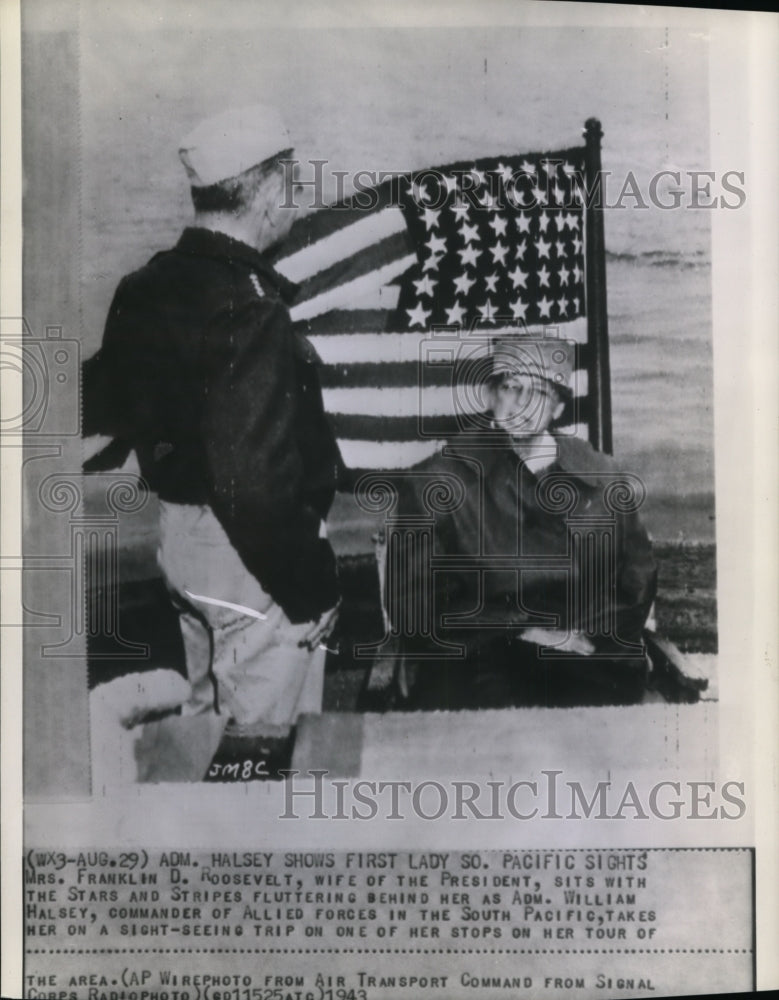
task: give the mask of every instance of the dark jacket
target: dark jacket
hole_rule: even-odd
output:
[[[334,552],[318,533],[334,495],[341,458],[324,411],[314,349],[302,335],[293,332],[287,306],[297,288],[274,271],[258,251],[223,234],[190,227],[172,250],[161,253],[119,284],[108,316],[102,348],[92,364],[84,433],[109,434],[135,448],[143,476],[165,502],[211,505],[245,565],[293,622],[308,621],[337,602]]]
[[[439,510],[434,513],[432,580],[424,546],[406,547],[400,563],[407,561],[407,582],[387,580],[391,620],[403,615],[413,594],[415,608],[425,608],[425,589],[434,606],[435,631],[439,639],[463,642],[471,649],[509,627],[533,626],[586,632],[600,651],[618,651],[620,642],[637,643],[655,594],[656,568],[649,540],[636,510],[642,499],[638,480],[630,480],[627,491],[618,484],[625,481],[614,461],[578,438],[557,436],[558,454],[555,462],[535,476],[519,458],[506,434],[491,431],[489,435],[468,433],[454,439],[443,452],[419,466],[412,477],[404,477],[397,513],[400,518],[429,517],[437,495]],[[422,634],[409,642],[420,651],[429,648],[429,640]],[[468,615],[468,623],[444,623],[445,615]],[[611,578],[602,586],[603,575],[606,564],[611,564]],[[637,503],[630,502],[630,486],[637,487]]]

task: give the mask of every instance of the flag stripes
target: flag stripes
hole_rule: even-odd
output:
[[[359,193],[344,202],[314,210],[298,219],[282,245],[269,255],[276,268],[283,273],[284,262],[293,260],[300,251],[319,244],[335,234],[352,228],[364,220],[380,215],[387,209],[394,213],[399,212],[403,197],[407,195],[409,184],[405,175],[399,175],[364,193]],[[307,265],[305,274],[313,273],[319,266],[319,258],[315,255],[313,262]],[[379,226],[390,225],[385,219]],[[354,247],[343,256],[357,251]],[[386,231],[381,235],[389,235]]]
[[[284,257],[277,261],[276,267],[287,279],[301,284],[313,275],[327,272],[331,268],[392,237],[399,238],[403,241],[401,255],[414,250],[403,213],[396,208],[389,207],[370,214],[356,210],[336,216],[338,221],[344,223],[342,227],[290,253],[288,246]],[[300,301],[311,296],[301,294]],[[296,243],[301,238],[298,232]]]
[[[434,370],[420,373],[416,384],[407,381],[395,386],[387,385],[388,379],[374,386],[366,385],[361,381],[355,385],[343,387],[323,387],[325,406],[329,413],[358,414],[368,411],[378,416],[402,416],[412,414],[420,416],[472,413],[485,408],[487,404],[480,391],[482,382],[457,378],[457,372],[449,372],[446,381],[439,381],[446,373]],[[588,374],[585,369],[574,373],[574,396],[580,398],[587,397]],[[377,383],[382,376],[382,369],[378,366],[375,378]]]
[[[307,335],[326,365],[361,363],[415,362],[428,366],[439,362],[442,355],[450,356],[452,364],[478,356],[486,356],[492,338],[510,335],[517,332],[506,327],[460,335],[456,332],[437,331],[433,333],[409,331],[371,333],[354,330],[347,334],[336,333]],[[576,321],[569,324],[562,324],[555,328],[558,339],[579,342],[578,338],[586,334],[586,322]],[[302,325],[301,329],[307,333],[307,327]]]
[[[413,248],[409,246],[408,234],[404,232],[390,235],[375,243],[330,264],[303,281],[297,299],[297,304],[304,304],[314,298],[345,283],[374,273],[378,275],[386,273],[386,266],[398,267],[397,274],[402,273],[401,262],[406,261],[405,267],[411,266],[416,260]],[[376,284],[386,284],[377,278]]]
[[[425,386],[450,386],[458,383],[463,366],[443,364],[427,364],[421,373],[419,360],[407,362],[338,362],[321,366],[320,379],[323,389],[389,389],[418,386],[422,380]],[[583,346],[576,351],[577,369],[574,375],[574,391],[576,395],[587,395],[588,387],[585,381],[588,376],[586,368],[588,355],[587,348]]]
[[[381,301],[382,287],[392,281],[408,269],[415,261],[415,255],[410,254],[385,264],[370,272],[356,276],[349,281],[344,274],[342,282],[336,286],[293,306],[290,311],[293,322],[300,322],[332,310],[349,308],[350,304],[360,305],[370,296],[373,302]],[[394,309],[397,299],[396,291],[388,303],[388,311]]]

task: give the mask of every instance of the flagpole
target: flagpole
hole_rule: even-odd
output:
[[[601,141],[603,134],[600,121],[591,117],[585,123],[586,227],[586,282],[588,341],[590,346],[589,389],[591,408],[588,418],[590,440],[594,447],[609,454],[613,452],[606,280],[602,179],[601,174]]]

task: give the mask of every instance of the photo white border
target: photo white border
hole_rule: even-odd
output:
[[[779,857],[776,832],[779,713],[776,606],[779,599],[777,508],[778,345],[776,335],[779,213],[777,209],[777,100],[779,81],[775,58],[779,40],[777,15],[753,12],[576,4],[510,4],[490,2],[427,4],[341,3],[334,21],[332,6],[300,5],[279,15],[279,21],[331,27],[364,25],[429,26],[495,23],[644,27],[666,25],[710,33],[711,170],[745,169],[748,200],[740,212],[713,212],[713,286],[718,592],[720,663],[738,665],[738,669],[721,669],[720,772],[749,776],[755,810],[755,844],[757,848],[758,989],[779,985],[779,960],[773,948],[779,926]],[[21,629],[2,629],[2,748],[3,940],[2,995],[21,996],[21,828]],[[21,178],[20,107],[21,64],[19,0],[0,0],[0,43],[2,47],[2,267],[0,300],[3,316],[21,316]],[[33,827],[59,813],[64,822],[55,829],[75,835],[87,809],[106,835],[119,830],[119,813],[153,816],[153,810],[138,809],[139,802],[161,801],[157,789],[145,789],[88,806],[35,806],[30,812]],[[2,553],[20,552],[20,450],[2,450]],[[2,370],[2,412],[17,413],[21,390],[20,374]],[[3,587],[3,622],[21,612],[21,577],[18,590]],[[203,795],[201,786],[176,795],[178,810],[187,796]],[[747,683],[739,668],[745,662]],[[751,744],[742,737],[753,731]]]
[[[2,888],[0,914],[2,937],[0,944],[0,995],[7,998],[21,996],[23,949],[22,928],[23,900],[22,867],[23,835],[22,762],[22,629],[0,627],[0,884]],[[22,164],[21,141],[21,53],[20,0],[0,0],[0,317],[22,317]],[[0,556],[21,555],[21,480],[22,450],[18,448],[0,448]],[[4,421],[21,412],[22,372],[2,365],[0,369],[0,413]],[[0,624],[21,620],[21,573],[5,573],[0,598]]]

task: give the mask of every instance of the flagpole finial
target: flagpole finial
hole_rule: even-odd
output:
[[[600,120],[593,117],[585,120],[585,126],[584,133],[587,139],[600,139],[603,137],[603,133]]]

